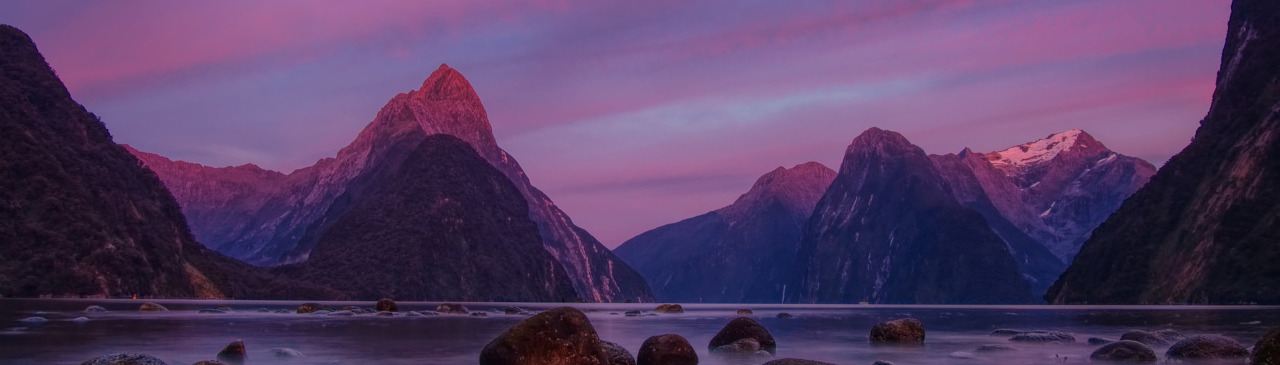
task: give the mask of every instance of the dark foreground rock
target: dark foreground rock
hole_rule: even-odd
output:
[[[1054,331],[1035,331],[1017,334],[1009,340],[1015,342],[1038,343],[1050,343],[1054,342],[1063,343],[1075,343],[1076,341],[1073,335],[1067,333]]]
[[[152,302],[144,302],[139,308],[140,311],[168,311],[168,309],[162,305]]]
[[[1122,340],[1120,341],[1108,344],[1094,351],[1090,356],[1090,360],[1097,361],[1115,361],[1138,362],[1154,362],[1158,360],[1153,350],[1144,343],[1130,340]]]
[[[904,318],[880,323],[872,327],[869,337],[870,344],[923,344],[925,340],[925,330],[921,322],[913,318]]]
[[[150,355],[135,353],[117,353],[98,357],[81,363],[81,365],[168,365],[163,361]]]
[[[604,349],[610,365],[636,365],[636,361],[630,352],[618,344],[606,341],[602,341],[602,345]]]
[[[227,364],[236,365],[243,364],[247,358],[247,354],[245,346],[242,340],[237,340],[232,342],[225,347],[217,354],[216,359]]]
[[[731,344],[743,339],[752,339],[758,344],[758,348],[750,351],[764,350],[771,354],[775,354],[777,344],[775,340],[768,330],[755,320],[747,317],[739,317],[732,320],[723,327],[709,342],[708,348],[712,350]]]
[[[1252,364],[1257,365],[1280,365],[1280,327],[1274,329],[1257,341],[1253,349]]]
[[[389,312],[398,312],[398,307],[395,301],[389,298],[380,298],[376,303],[375,307],[376,311],[380,312],[384,311]]]
[[[835,364],[824,362],[811,360],[790,358],[784,358],[770,361],[763,364],[764,365],[835,365]]]
[[[674,334],[665,334],[648,338],[642,345],[637,355],[637,365],[696,365],[699,361],[697,354],[687,340],[681,336]]]
[[[1172,359],[1188,360],[1205,359],[1228,359],[1249,357],[1249,352],[1241,343],[1231,338],[1218,335],[1196,335],[1176,343],[1166,352],[1166,356]]]
[[[571,307],[559,307],[532,316],[520,322],[497,337],[484,347],[480,354],[479,365],[526,365],[549,364],[585,364],[606,365],[610,364],[604,347],[592,325],[584,313]]]

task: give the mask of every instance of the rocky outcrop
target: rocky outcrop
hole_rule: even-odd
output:
[[[750,190],[729,206],[695,217],[653,229],[628,240],[615,249],[615,253],[648,279],[658,297],[664,300],[695,302],[775,302],[781,298],[783,289],[795,264],[795,251],[803,228],[818,200],[834,178],[836,172],[814,161],[788,168],[780,167],[758,178]]]
[[[923,324],[918,320],[911,317],[878,323],[870,329],[869,340],[871,344],[917,344],[922,345],[925,340],[925,330]]]
[[[1258,0],[1234,0],[1215,90],[1210,108],[1190,145],[1169,160],[1148,183],[1130,198],[1094,232],[1070,266],[1044,297],[1053,303],[1272,303],[1280,303],[1280,268],[1273,264],[1280,259],[1280,246],[1274,245],[1280,234],[1280,152],[1280,79],[1280,2]]]
[[[247,354],[244,342],[241,340],[236,340],[229,344],[216,354],[216,359],[219,361],[231,365],[239,365],[244,364],[247,359]]]
[[[741,347],[733,349],[733,352],[742,352],[753,353],[758,350],[764,350],[774,355],[777,345],[775,339],[765,327],[755,320],[747,317],[739,317],[732,320],[713,336],[708,345],[708,349],[715,350],[723,346],[730,346],[741,340],[748,339],[755,343],[754,348],[749,351],[744,351]]]
[[[559,307],[535,315],[520,322],[497,337],[484,347],[480,354],[479,365],[518,365],[563,364],[605,365],[610,364],[605,348],[585,314],[578,310],[570,307]]]
[[[1280,365],[1280,327],[1272,330],[1258,340],[1252,350],[1251,363],[1254,365]]]
[[[959,203],[928,156],[898,133],[872,128],[855,138],[847,150],[839,173],[817,205],[807,225],[797,253],[798,276],[790,287],[789,300],[805,303],[1022,303],[1030,301],[1030,292],[1003,240],[989,228],[981,215]]]

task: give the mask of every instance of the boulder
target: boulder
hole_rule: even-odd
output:
[[[606,341],[602,341],[601,343],[605,351],[606,356],[608,360],[608,365],[636,365],[636,361],[630,352],[618,344]]]
[[[1170,329],[1166,329],[1164,330],[1159,330],[1154,332],[1154,334],[1166,340],[1171,343],[1174,343],[1186,339],[1186,336],[1174,330]]]
[[[398,307],[395,301],[389,298],[380,298],[376,303],[375,307],[376,311],[380,312],[384,311],[391,312],[398,312]]]
[[[757,350],[763,350],[768,352],[773,355],[776,350],[776,342],[768,330],[755,320],[747,317],[737,317],[727,323],[709,342],[708,348],[712,350],[724,346],[732,344],[743,339],[753,339],[758,345]]]
[[[656,307],[653,311],[661,313],[684,313],[683,307],[679,304],[663,304]]]
[[[494,339],[482,349],[479,359],[479,365],[515,365],[558,364],[594,364],[605,365],[610,363],[604,347],[592,325],[584,313],[571,307],[559,307],[532,316],[521,321]]]
[[[739,309],[736,311],[737,315],[744,316],[748,316],[753,314],[753,312],[751,309],[741,308],[743,309]]]
[[[168,311],[167,308],[157,303],[151,302],[144,302],[139,308],[140,311]]]
[[[150,355],[135,353],[118,353],[114,354],[102,356],[84,362],[80,365],[168,365],[163,361]]]
[[[992,344],[994,345],[983,345],[976,348],[975,352],[997,352],[1016,351],[1017,349],[1013,347],[1004,345]]]
[[[247,357],[245,346],[242,340],[237,340],[232,342],[215,355],[217,360],[227,364],[235,365],[239,365],[244,363]]]
[[[625,316],[631,317],[640,316],[642,312],[638,310],[631,310],[626,312],[625,311]]]
[[[322,310],[324,308],[320,304],[316,303],[303,303],[297,308],[296,313],[302,314],[311,313]]]
[[[1172,359],[1186,360],[1205,359],[1230,359],[1248,357],[1250,352],[1239,342],[1231,338],[1219,335],[1199,335],[1187,338],[1172,345],[1166,352],[1166,356]]]
[[[875,344],[923,344],[925,339],[925,330],[921,322],[913,318],[904,318],[880,323],[873,326],[870,332],[869,339],[870,343]]]
[[[87,313],[102,312],[107,312],[108,310],[101,306],[95,305],[90,305],[83,310],[83,312]]]
[[[270,350],[276,358],[301,358],[306,356],[299,351],[294,349],[288,348],[273,348]]]
[[[1258,340],[1254,347],[1251,360],[1253,365],[1280,365],[1280,326],[1268,333]]]
[[[789,319],[795,317],[791,314],[786,312],[781,312],[776,315],[776,318],[783,319]]]
[[[467,314],[471,312],[464,306],[460,304],[448,303],[444,303],[437,306],[436,311],[440,313],[449,314]]]
[[[697,354],[687,340],[678,334],[665,334],[645,339],[637,355],[637,365],[696,365],[699,361]]]
[[[1086,341],[1090,345],[1104,345],[1109,344],[1117,341],[1095,337],[1091,337]]]
[[[835,364],[824,362],[811,360],[791,358],[785,358],[783,359],[778,359],[766,362],[762,365],[835,365]]]
[[[1017,334],[1009,340],[1015,342],[1038,343],[1051,343],[1055,342],[1062,343],[1075,343],[1076,340],[1072,334],[1054,331],[1034,331]]]
[[[1094,351],[1090,356],[1090,360],[1095,361],[1114,361],[1137,362],[1155,362],[1158,360],[1153,350],[1145,344],[1141,342],[1130,340],[1123,340],[1108,344]]]
[[[1165,338],[1154,333],[1140,330],[1132,330],[1134,331],[1129,331],[1121,335],[1120,340],[1123,341],[1133,341],[1142,343],[1149,346],[1163,346],[1168,345],[1172,342]]]

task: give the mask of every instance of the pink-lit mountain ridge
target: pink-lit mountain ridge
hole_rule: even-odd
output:
[[[341,149],[334,158],[327,158],[286,175],[268,172],[258,173],[256,167],[215,168],[175,161],[147,153],[134,151],[175,193],[198,240],[211,248],[253,264],[265,266],[305,262],[332,225],[340,220],[352,206],[357,205],[355,188],[362,186],[380,170],[400,165],[410,149],[396,147],[411,145],[431,135],[444,134],[459,138],[511,182],[527,203],[529,219],[535,223],[542,246],[567,276],[579,299],[600,302],[651,299],[651,294],[643,279],[588,233],[575,225],[546,195],[532,185],[516,160],[497,145],[485,110],[476,91],[459,72],[442,64],[424,81],[419,89],[395,95],[349,145]]]

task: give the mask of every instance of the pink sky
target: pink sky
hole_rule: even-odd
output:
[[[173,158],[217,166],[251,163],[288,172],[337,153],[394,94],[414,88],[441,63],[448,63],[469,78],[485,103],[499,143],[521,161],[532,180],[580,224],[611,248],[643,231],[724,206],[746,190],[758,176],[774,168],[815,160],[836,168],[850,139],[872,125],[901,132],[930,153],[997,150],[1071,128],[1085,129],[1114,150],[1161,164],[1187,144],[1208,107],[1225,33],[1229,2],[1195,0],[993,1],[812,1],[808,2],[678,1],[616,2],[584,1],[366,1],[358,2],[264,1],[172,2],[136,1],[18,1],[0,2],[0,21],[28,32],[77,100],[102,117],[117,141]]]

